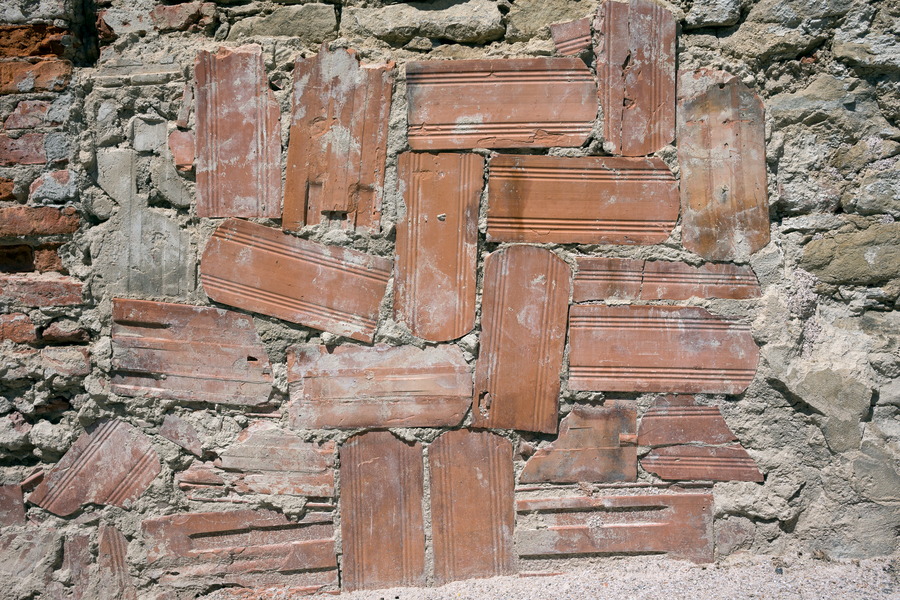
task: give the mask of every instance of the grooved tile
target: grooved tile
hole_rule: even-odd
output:
[[[486,431],[456,430],[443,433],[429,448],[429,458],[431,489],[432,535],[434,553],[435,579],[438,585],[451,581],[480,577],[491,577],[516,573],[516,559],[513,547],[513,534],[515,522],[512,444],[507,439]]]
[[[340,449],[341,511],[341,530],[343,550],[342,587],[346,591],[404,586],[421,586],[425,584],[425,547],[422,503],[424,479],[421,444],[403,442],[386,431],[372,431],[350,438]]]
[[[550,433],[556,433],[559,389],[566,330],[566,313],[571,287],[571,270],[567,264],[547,249],[531,246],[518,245],[492,252],[485,260],[484,289],[482,303],[482,333],[479,358],[476,366],[473,427],[503,428]]]
[[[673,141],[675,132],[675,93],[676,21],[672,12],[653,0],[631,0],[624,2],[606,0],[599,8],[594,22],[596,66],[599,94],[604,117],[604,137],[611,153],[629,156],[639,156],[653,153]]]
[[[577,269],[574,277],[573,302],[601,301],[614,299],[621,300],[633,300],[639,298],[641,294],[644,261],[636,259],[626,259],[599,257],[580,256],[576,257]]]
[[[66,516],[76,511],[83,504],[91,503],[126,507],[143,493],[160,471],[160,460],[149,439],[129,424],[116,420],[107,420],[88,427],[30,495],[28,501],[60,516]]]
[[[657,399],[649,409],[642,416],[638,432],[638,444],[642,446],[657,446],[698,443],[717,444],[735,442],[737,438],[726,423],[719,408],[715,406],[702,406],[697,404],[692,396],[684,395],[672,395]]]
[[[137,592],[130,574],[126,558],[127,556],[128,542],[122,533],[112,525],[101,525],[98,539],[97,578],[95,585],[95,595],[90,597],[100,600],[133,600],[137,598]]]
[[[201,50],[195,60],[195,85],[197,217],[261,217],[278,218],[281,214],[281,149],[280,108],[269,86],[261,46],[247,45],[232,49],[220,47],[217,53]]]
[[[580,146],[589,137],[597,111],[597,86],[589,69],[578,58],[525,58],[521,59],[463,60],[410,62],[406,66],[408,109],[408,142],[414,150]]]
[[[682,233],[684,246],[707,260],[746,260],[750,255],[768,244],[770,236],[765,157],[765,129],[763,104],[758,95],[730,73],[712,70],[700,70],[684,74],[680,80],[678,107],[678,155],[681,177]]]
[[[518,521],[515,546],[521,558],[561,557],[579,555],[602,554],[667,553],[671,558],[691,560],[695,562],[711,562],[713,558],[713,498],[711,494],[699,493],[664,493],[653,494],[589,497],[554,497],[517,500]],[[537,528],[525,517],[536,514],[542,526]]]
[[[398,156],[398,170],[407,215],[396,224],[396,269],[394,311],[396,320],[407,325],[413,334],[426,340],[438,342],[459,338],[473,329],[475,320],[476,272],[478,238],[478,213],[483,180],[484,158],[474,154],[451,154],[405,153]]]
[[[550,446],[539,449],[527,462],[519,478],[520,483],[552,482],[557,483],[635,481],[637,472],[636,423],[636,412],[634,408],[621,406],[595,407],[576,406],[561,422],[559,436]]]
[[[601,391],[710,393],[737,394],[745,390],[755,375],[759,352],[748,326],[720,318],[699,307],[572,305],[569,316],[570,370],[569,389]]]
[[[592,44],[591,19],[588,16],[584,18],[562,23],[550,24],[549,28],[557,53],[564,56],[571,56],[580,54],[583,51],[591,48]]]
[[[706,446],[680,445],[657,448],[641,459],[641,466],[646,470],[653,473],[666,480],[747,481],[764,482],[763,475],[745,449],[738,445],[728,446]]]
[[[324,44],[318,54],[310,58],[297,58],[294,67],[293,108],[286,168],[283,229],[296,230],[305,225],[317,224],[331,216],[346,219],[348,225],[375,230],[379,229],[391,95],[393,82],[393,63],[361,65],[354,51],[341,48],[329,51]]]
[[[499,155],[491,158],[488,185],[489,207],[487,221],[487,236],[489,241],[516,241],[546,243],[652,244],[664,241],[674,228],[678,215],[678,184],[670,170],[659,158],[559,157],[528,155]]]
[[[391,274],[391,260],[350,249],[329,246],[301,239],[262,225],[230,218],[218,227],[207,245],[200,263],[200,277],[207,295],[215,301],[294,322],[365,342],[372,342],[377,324],[378,310]]]
[[[112,334],[113,370],[110,390],[119,395],[161,398],[187,401],[244,405],[258,405],[267,402],[272,390],[272,368],[251,317],[232,311],[214,308],[114,298]]]
[[[302,429],[376,427],[434,427],[459,425],[472,402],[472,373],[460,349],[452,345],[420,349],[410,346],[394,347],[380,344],[373,347],[340,346],[329,352],[325,347],[312,345],[290,347],[288,355],[288,381],[291,400],[289,411],[292,426]]]

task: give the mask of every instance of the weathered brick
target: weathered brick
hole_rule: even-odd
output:
[[[4,134],[0,134],[0,166],[8,166],[20,164],[42,164],[47,162],[47,157],[44,148],[44,134],[38,133],[27,133],[17,138],[12,138]]]
[[[0,314],[0,341],[5,340],[9,340],[16,343],[32,343],[36,341],[36,331],[35,326],[28,315],[22,313]]]
[[[72,64],[66,60],[42,60],[34,62],[18,60],[0,61],[0,95],[45,91],[61,91],[65,89],[71,80],[72,72]]]
[[[15,272],[30,272],[35,270],[34,261],[34,252],[31,246],[22,244],[12,245],[0,246],[0,272],[14,273]]]
[[[47,101],[35,100],[26,100],[18,103],[15,109],[5,121],[4,126],[7,130],[16,129],[28,129],[41,126],[47,123],[47,115],[50,109],[51,103]]]
[[[70,207],[62,209],[47,207],[34,207],[17,206],[13,207],[0,208],[0,237],[9,237],[43,235],[66,234],[74,233],[78,228],[80,220],[74,209]]]
[[[58,27],[42,24],[34,24],[32,25],[0,25],[0,57],[24,57],[28,56],[61,55],[65,49],[63,42],[66,31]]]
[[[20,485],[14,484],[12,485],[0,485],[0,526],[7,527],[25,524],[25,515],[22,489]]]
[[[82,303],[82,283],[76,279],[51,273],[45,274],[30,274],[21,274],[0,275],[0,303],[13,303],[31,307],[72,306]]]
[[[12,179],[0,177],[0,201],[10,201],[15,200],[14,189],[15,185],[15,181]]]
[[[44,343],[70,343],[87,342],[89,338],[88,332],[79,327],[75,323],[64,321],[55,321],[41,332],[41,341]]]
[[[42,349],[41,355],[45,376],[58,375],[66,377],[75,377],[88,375],[91,370],[90,354],[88,347],[51,347]]]
[[[34,263],[34,269],[40,272],[57,272],[66,274],[65,268],[59,255],[58,249],[62,244],[45,244],[35,248],[33,261]]]
[[[194,168],[195,154],[195,140],[193,132],[178,130],[174,130],[169,134],[168,141],[168,145],[174,161],[175,167],[182,172],[188,172]]]
[[[213,23],[216,12],[214,3],[197,1],[182,4],[170,5],[158,5],[149,13],[155,28],[162,32],[192,30],[205,27]]]

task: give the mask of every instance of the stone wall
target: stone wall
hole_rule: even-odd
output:
[[[855,559],[897,553],[900,530],[900,166],[900,4],[888,1],[834,0],[731,1],[601,3],[591,0],[489,0],[157,3],[152,0],[12,0],[0,7],[0,570],[3,598],[194,598],[225,588],[289,588],[295,592],[419,585],[518,572],[555,572],[608,555],[653,553],[704,563],[739,552]]]

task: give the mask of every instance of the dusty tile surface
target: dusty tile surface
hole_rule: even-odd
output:
[[[557,53],[564,56],[578,55],[583,51],[591,48],[592,42],[591,20],[590,16],[577,20],[561,23],[550,24],[549,28]]]
[[[638,299],[641,295],[643,279],[643,268],[645,261],[637,259],[627,259],[585,256],[580,256],[576,258],[577,266],[574,278],[573,293],[573,302],[579,302],[613,300],[631,300]]]
[[[398,158],[398,169],[407,217],[396,224],[396,241],[394,314],[397,321],[405,324],[414,335],[435,342],[457,339],[471,331],[475,324],[476,267],[478,243],[478,216],[483,180],[484,158],[473,154],[457,154],[403,153]]]
[[[764,477],[749,454],[740,445],[726,446],[707,446],[680,445],[657,448],[641,459],[641,467],[665,480],[751,481],[758,482],[764,481]]]
[[[736,437],[726,423],[719,408],[715,406],[698,405],[692,395],[670,395],[656,400],[643,414],[638,431],[638,444],[642,446],[661,446],[679,444],[720,444],[738,441]]]
[[[124,535],[114,526],[104,525],[100,529],[98,540],[97,573],[92,597],[101,600],[134,600],[137,596],[137,591],[130,573],[127,558],[128,543]]]
[[[0,526],[4,527],[8,527],[25,524],[25,517],[22,486],[15,484],[9,484],[7,485],[0,485]]]
[[[174,415],[169,414],[165,416],[159,431],[159,434],[169,440],[188,451],[197,456],[201,456],[203,453],[202,443],[196,430],[189,422]]]

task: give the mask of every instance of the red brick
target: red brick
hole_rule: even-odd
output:
[[[194,168],[195,154],[195,141],[193,132],[178,130],[174,130],[169,134],[168,141],[168,145],[176,167],[178,171],[185,172],[189,172]]]
[[[31,307],[74,306],[82,303],[82,292],[83,284],[74,278],[50,273],[45,274],[22,274],[0,275],[0,303],[12,303]]]
[[[18,244],[16,245],[6,245],[0,246],[0,272],[14,273],[17,272],[31,272],[35,270],[35,262],[34,249],[29,245]]]
[[[0,57],[24,57],[28,56],[61,55],[65,49],[63,42],[66,31],[58,27],[42,24],[34,24],[32,25],[0,25]]]
[[[551,34],[557,53],[564,56],[578,55],[583,51],[591,48],[592,42],[591,19],[588,17],[564,23],[558,23],[549,25]]]
[[[14,189],[15,185],[15,181],[12,179],[0,177],[0,201],[11,201],[15,200]]]
[[[4,127],[9,130],[14,129],[29,129],[42,126],[46,124],[52,124],[47,121],[47,115],[50,109],[51,103],[47,101],[33,100],[26,100],[18,103],[16,107],[4,123]]]
[[[202,443],[196,430],[189,422],[174,415],[169,414],[165,416],[163,423],[160,428],[159,434],[198,457],[203,455]]]
[[[47,159],[44,149],[44,134],[38,133],[27,133],[15,139],[0,133],[0,166],[8,166],[20,164],[41,164],[46,163]]]
[[[638,443],[642,446],[664,446],[678,444],[691,444],[695,443],[718,444],[737,441],[736,437],[726,423],[718,407],[698,405],[691,395],[673,395],[658,399],[642,416],[638,436]]]
[[[13,207],[0,208],[0,236],[7,237],[66,234],[74,233],[79,227],[80,219],[73,208],[32,207],[17,206]]]
[[[83,504],[91,503],[126,507],[144,492],[161,469],[158,456],[149,439],[132,426],[117,420],[102,421],[89,428],[46,475],[44,479],[29,496],[28,501],[60,516],[66,516],[76,511]]]
[[[59,255],[58,249],[62,244],[44,244],[34,248],[34,269],[40,272],[58,272],[64,274],[68,273],[65,268]]]
[[[203,26],[215,18],[215,4],[196,1],[182,4],[170,5],[158,5],[151,10],[150,16],[156,29],[163,32],[192,30],[196,29],[195,25]]]
[[[9,340],[16,343],[32,343],[36,341],[36,332],[35,325],[27,315],[22,313],[14,313],[0,315],[0,340]]]
[[[87,342],[89,338],[88,332],[71,322],[59,321],[54,321],[41,332],[41,342],[48,343],[54,344],[59,343],[72,343]]]
[[[25,524],[25,514],[23,496],[23,492],[21,486],[16,484],[10,485],[0,485],[0,526],[5,527],[10,527]]]
[[[707,446],[679,445],[656,448],[641,459],[641,467],[665,480],[746,481],[763,482],[764,478],[754,461],[741,445],[727,446]]]
[[[66,60],[42,60],[35,62],[16,60],[0,60],[0,95],[47,91],[56,92],[64,90],[70,83],[73,69],[72,64]]]
[[[88,347],[56,347],[44,348],[41,352],[42,361],[45,377],[53,374],[68,377],[84,376],[89,374],[91,370],[90,354]]]

